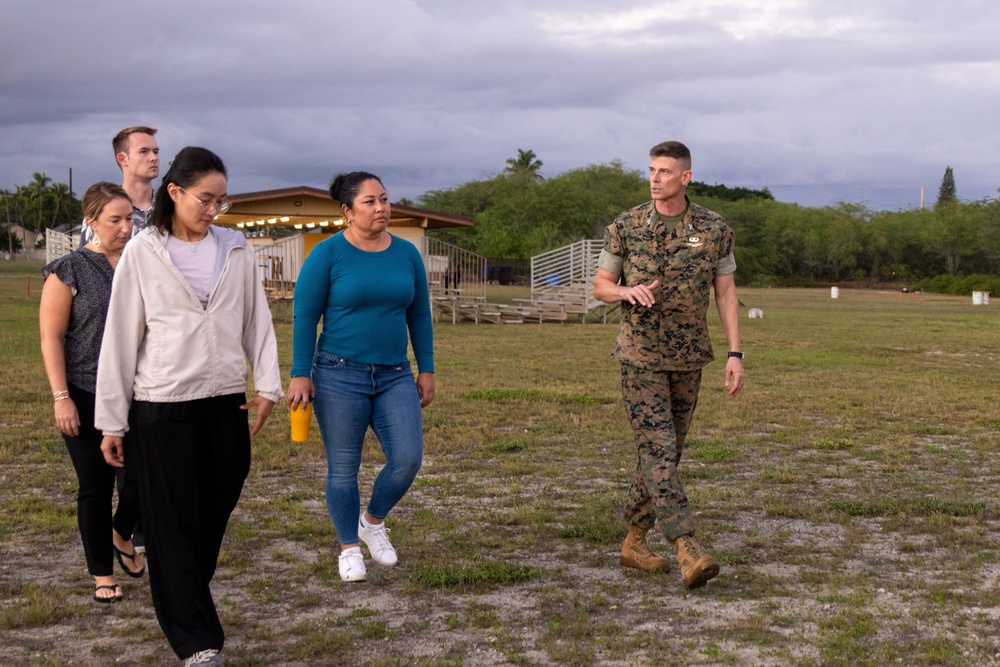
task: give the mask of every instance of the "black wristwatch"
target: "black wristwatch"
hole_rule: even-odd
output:
[[[729,351],[728,353],[728,357],[731,358],[737,358],[742,360],[744,358],[744,354],[743,352],[735,351]]]

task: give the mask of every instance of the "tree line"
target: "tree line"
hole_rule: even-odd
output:
[[[19,225],[25,229],[44,234],[45,229],[58,227],[64,224],[78,225],[83,216],[81,204],[70,190],[68,185],[56,182],[45,174],[35,172],[29,184],[16,186],[14,190],[0,190],[2,205],[0,209],[0,223],[3,227],[3,232],[0,236],[0,246],[7,252],[12,254],[22,251],[22,239],[14,230],[14,226]]]
[[[692,200],[723,215],[736,234],[737,282],[749,286],[813,286],[844,283],[894,286],[963,294],[974,289],[1000,293],[1000,202],[996,199],[961,201],[956,198],[953,171],[948,166],[936,204],[929,208],[888,212],[871,210],[862,204],[842,203],[835,206],[807,207],[776,201],[769,191],[692,182],[687,191]],[[623,211],[650,199],[646,174],[624,168],[620,162],[586,166],[549,178],[542,177],[534,152],[519,150],[518,158],[510,158],[504,171],[486,180],[471,181],[450,189],[430,191],[418,198],[419,206],[474,218],[476,225],[470,229],[433,230],[428,234],[488,257],[525,258],[580,240],[602,238],[604,229]]]
[[[747,286],[812,286],[837,283],[884,284],[960,294],[983,289],[1000,295],[1000,200],[961,201],[957,198],[954,175],[949,165],[943,177],[936,204],[929,208],[894,211],[874,211],[861,204],[844,203],[825,207],[807,207],[776,201],[769,191],[692,182],[687,190],[692,200],[723,215],[736,233],[737,283]],[[604,229],[624,210],[649,200],[647,177],[642,171],[625,169],[620,161],[574,169],[548,179],[541,174],[542,163],[532,150],[519,150],[500,174],[447,189],[430,191],[418,197],[418,206],[475,219],[474,228],[430,230],[428,234],[487,257],[522,259],[581,240],[602,238]],[[1,191],[0,224],[6,225],[0,244],[10,254],[21,250],[21,238],[10,230],[14,224],[38,232],[67,223],[75,226],[83,216],[81,206],[66,184],[56,182],[42,173],[35,173],[28,184]]]

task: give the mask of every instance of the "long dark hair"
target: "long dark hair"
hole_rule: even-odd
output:
[[[227,175],[223,160],[206,148],[188,146],[182,149],[170,162],[170,166],[154,196],[153,208],[148,219],[148,225],[162,232],[171,233],[175,207],[174,200],[170,197],[167,186],[173,184],[185,189],[189,188],[206,174],[216,172]]]
[[[377,176],[368,172],[360,171],[338,174],[334,179],[330,186],[329,191],[332,198],[349,209],[353,209],[353,203],[357,196],[361,184],[366,181],[374,179],[384,187],[380,178]]]

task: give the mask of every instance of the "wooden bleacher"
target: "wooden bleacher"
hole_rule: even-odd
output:
[[[477,323],[534,323],[579,321],[584,324],[594,314],[601,322],[606,322],[608,315],[615,312],[615,308],[593,298],[592,287],[602,243],[597,240],[586,240],[539,255],[531,259],[531,298],[515,299],[513,304],[488,303],[482,293],[470,294],[463,289],[444,292],[432,283],[431,296],[437,319],[442,316],[450,318],[452,322],[471,321]]]

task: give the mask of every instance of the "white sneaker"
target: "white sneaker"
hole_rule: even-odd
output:
[[[361,540],[365,542],[373,559],[381,565],[391,567],[397,564],[398,558],[394,548],[390,542],[387,534],[388,530],[384,523],[367,527],[359,516],[358,534]]]
[[[216,667],[220,667],[224,664],[216,649],[209,649],[198,652],[187,658],[184,662],[184,667],[188,667],[200,665]]]
[[[366,581],[366,570],[362,553],[360,547],[356,546],[342,551],[339,557],[339,572],[343,582],[347,582]]]

